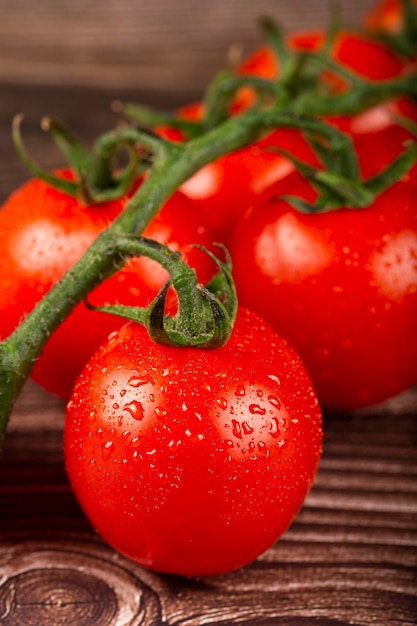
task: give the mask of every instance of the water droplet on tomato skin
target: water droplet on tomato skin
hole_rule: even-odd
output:
[[[262,407],[257,404],[250,404],[249,406],[249,410],[251,414],[256,415],[265,415],[266,413],[266,409]]]
[[[271,418],[269,422],[268,433],[274,438],[276,438],[281,435],[281,431],[280,431],[278,418],[274,417],[272,418]]]
[[[143,385],[150,384],[148,380],[144,380],[138,376],[134,375],[136,376],[133,376],[129,379],[127,384],[132,387],[137,388]]]
[[[220,397],[216,399],[216,402],[221,409],[224,410],[226,409],[228,405],[227,401],[224,397]]]
[[[115,448],[114,445],[113,441],[108,441],[104,443],[103,443],[101,447],[103,460],[106,461],[110,458],[113,453]]]
[[[243,421],[241,425],[242,430],[245,435],[248,435],[253,433],[254,431],[254,429],[249,425],[247,421]]]
[[[88,418],[90,422],[91,422],[95,421],[96,417],[96,410],[92,410],[91,412],[90,410],[89,416]]]
[[[156,407],[154,411],[155,411],[155,414],[159,417],[163,417],[167,415],[167,410],[161,407]]]
[[[134,400],[129,403],[125,404],[122,408],[122,410],[129,412],[132,417],[137,420],[142,420],[144,416],[144,412],[142,404],[138,401]]]
[[[278,409],[281,407],[281,404],[279,400],[275,396],[270,395],[268,398],[269,403],[274,407]]]
[[[234,419],[232,421],[232,431],[234,436],[239,439],[242,439],[241,423]]]

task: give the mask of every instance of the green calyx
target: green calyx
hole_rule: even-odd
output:
[[[67,194],[77,198],[81,202],[86,205],[97,204],[118,199],[128,193],[141,172],[146,161],[146,155],[140,155],[136,149],[138,138],[134,130],[128,127],[114,130],[99,137],[95,143],[91,152],[86,149],[63,123],[53,118],[45,117],[41,124],[43,130],[51,132],[56,144],[65,158],[75,176],[75,180],[69,180],[43,169],[33,162],[24,146],[21,130],[23,115],[15,115],[12,126],[12,137],[16,150],[27,169],[35,176]],[[115,167],[115,163],[123,151],[127,153],[127,164],[121,168]]]
[[[328,145],[322,146],[322,138],[310,132],[305,134],[324,165],[324,170],[314,167],[298,159],[286,151],[279,149],[277,151],[289,158],[304,177],[308,179],[318,192],[318,196],[313,205],[295,196],[282,196],[286,201],[299,211],[305,213],[318,213],[345,208],[354,209],[362,209],[370,206],[378,196],[408,173],[417,161],[417,142],[410,140],[401,154],[394,160],[380,173],[366,180],[361,179],[353,145],[350,139],[345,135],[347,142],[342,151],[342,158],[335,151],[329,150]]]
[[[117,315],[144,325],[155,342],[165,345],[180,347],[187,346],[210,349],[218,348],[225,344],[230,337],[237,311],[237,298],[231,274],[231,262],[227,252],[225,262],[208,250],[200,246],[196,246],[211,257],[219,267],[219,271],[206,286],[199,283],[195,271],[186,264],[178,253],[155,241],[144,237],[126,237],[122,236],[118,239],[117,246],[121,255],[126,258],[134,256],[145,256],[156,261],[169,272],[170,278],[166,283],[148,308],[119,305],[111,305],[94,307],[87,302],[87,306],[99,311]],[[177,311],[174,316],[166,312],[167,297],[171,286],[177,295]]]

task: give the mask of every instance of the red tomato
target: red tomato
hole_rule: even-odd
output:
[[[6,337],[41,298],[82,255],[87,248],[121,211],[128,198],[93,206],[83,206],[73,198],[37,179],[32,179],[8,199],[0,212],[0,266],[2,270],[0,297],[1,337]],[[125,320],[103,313],[89,311],[81,302],[51,337],[33,371],[33,378],[48,390],[67,398],[71,392],[74,381],[86,361],[111,332],[119,328]],[[191,202],[178,192],[166,204],[144,234],[183,252],[185,257],[199,273],[202,281],[208,281],[214,268],[211,261],[200,251],[186,247],[191,243],[199,243],[209,247],[211,240],[206,230],[193,214]],[[90,303],[97,305],[116,303],[146,306],[167,279],[167,274],[151,259],[131,259],[123,270],[100,285],[90,296]]]
[[[297,171],[272,187],[240,221],[235,229],[230,247],[234,265],[234,275],[240,302],[258,313],[289,341],[304,360],[323,407],[349,409],[378,403],[406,389],[417,381],[417,204],[415,189],[410,183],[398,182],[378,197],[371,207],[360,210],[345,209],[315,214],[301,214],[278,196],[291,194],[313,202],[317,195],[308,182]]]
[[[114,548],[144,567],[180,575],[199,576],[224,573],[249,563],[270,547],[287,528],[300,508],[314,478],[320,457],[322,438],[320,410],[308,376],[300,359],[277,334],[253,313],[240,309],[232,336],[226,345],[215,350],[165,347],[152,342],[143,328],[133,323],[128,324],[92,357],[78,380],[68,406],[64,438],[64,447],[67,471],[77,498],[94,527]]]
[[[315,166],[320,164],[312,149],[299,131],[288,129],[278,129],[261,140],[254,143],[247,147],[221,157],[205,166],[182,185],[181,191],[191,199],[195,208],[213,233],[217,241],[227,242],[229,234],[238,217],[257,197],[265,189],[276,180],[294,170],[294,165],[290,160],[270,148],[277,147],[288,150],[295,156]]]

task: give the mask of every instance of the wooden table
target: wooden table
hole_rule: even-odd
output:
[[[417,624],[417,390],[411,391],[379,407],[364,412],[325,414],[324,453],[315,485],[296,520],[281,540],[252,564],[232,574],[193,581],[152,573],[131,563],[108,547],[95,533],[81,511],[71,491],[64,470],[62,452],[62,432],[65,409],[64,403],[29,382],[16,406],[10,422],[0,469],[0,624],[6,626],[95,626],[226,625],[231,624],[293,626],[316,624],[322,626],[364,625],[401,626]],[[46,112],[63,118],[86,142],[115,123],[109,105],[115,94],[104,89],[0,84],[0,195],[2,199],[27,177],[11,146],[9,129],[12,116],[20,110],[29,114],[24,131],[32,155],[46,167],[60,165],[49,140],[38,128],[39,120]],[[143,100],[143,94],[125,92],[121,95]]]

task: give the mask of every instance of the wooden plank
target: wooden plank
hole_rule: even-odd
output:
[[[193,88],[195,94],[200,94],[215,71],[225,66],[230,48],[247,53],[260,43],[262,37],[256,23],[260,15],[268,15],[274,18],[288,31],[321,28],[328,23],[330,4],[325,0],[307,3],[303,0],[256,0],[213,0],[205,3],[188,0],[149,2],[126,0],[116,2],[58,2],[54,0],[3,0],[0,4],[0,80],[46,84],[94,85],[115,88],[130,87],[156,93],[180,94]],[[357,25],[372,0],[341,0],[342,14],[346,25]]]

